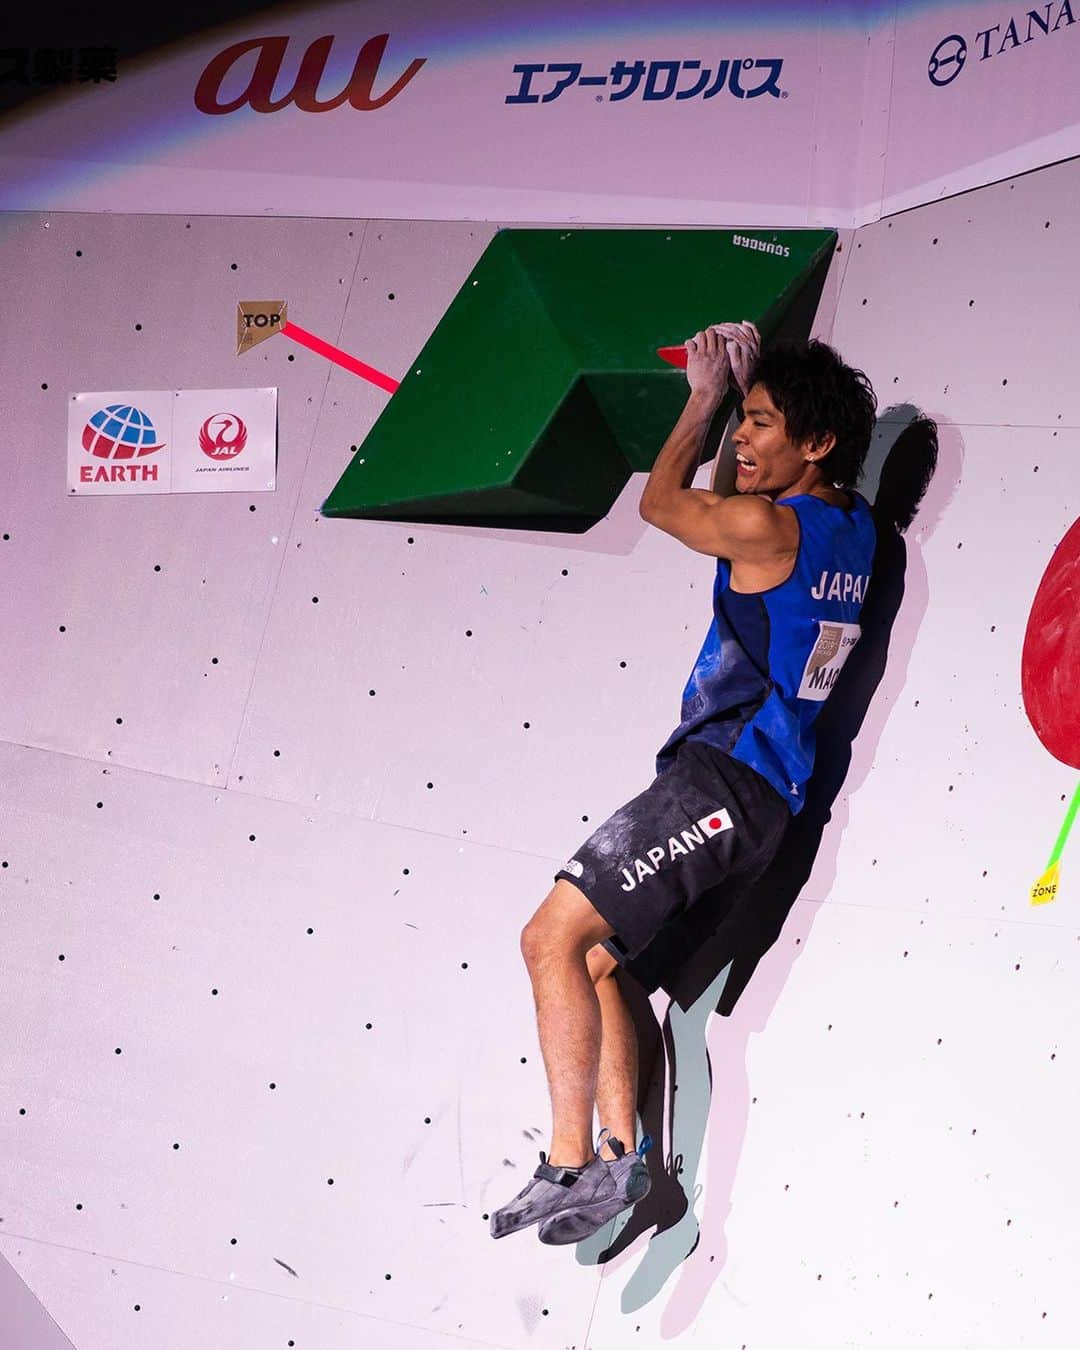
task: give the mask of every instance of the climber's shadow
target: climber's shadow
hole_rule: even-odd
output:
[[[905,590],[907,548],[902,535],[912,521],[938,466],[937,426],[909,407],[890,410],[890,421],[880,420],[867,464],[868,481],[875,461],[882,466],[872,507],[878,538],[872,577],[860,619],[862,633],[818,719],[818,751],[803,810],[793,817],[774,862],[754,884],[736,896],[710,890],[616,974],[637,1029],[640,1059],[638,1107],[643,1129],[658,1145],[648,1156],[653,1187],[609,1245],[593,1248],[594,1260],[608,1261],[655,1224],[659,1235],[679,1222],[690,1204],[682,1184],[683,1153],[662,1157],[663,1140],[678,1140],[686,1153],[686,1181],[692,1181],[706,1130],[712,1075],[704,1039],[711,1010],[729,1017],[764,954],[772,947],[813,868],[835,800],[848,774],[854,741],[884,673],[894,625]],[[661,987],[671,998],[660,1029],[649,995]],[[676,1082],[683,1088],[676,1117]],[[906,666],[907,653],[893,653]],[[596,1237],[607,1243],[609,1229]]]

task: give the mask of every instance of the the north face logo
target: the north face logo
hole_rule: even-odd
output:
[[[688,855],[712,836],[734,828],[728,811],[721,808],[707,814],[697,821],[693,828],[683,830],[678,837],[672,836],[668,838],[666,845],[653,847],[647,850],[646,859],[635,858],[630,867],[621,868],[627,884],[621,884],[620,888],[627,892],[633,891],[640,882],[655,874],[664,860],[672,861],[679,855]]]

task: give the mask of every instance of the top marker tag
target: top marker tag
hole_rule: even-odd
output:
[[[287,302],[282,300],[263,301],[239,301],[237,308],[237,356],[241,355],[259,343],[282,330],[287,321]]]

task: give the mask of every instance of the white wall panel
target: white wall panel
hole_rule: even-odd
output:
[[[866,226],[857,233],[834,335],[856,365],[873,358],[871,375],[882,406],[900,396],[954,425],[1076,427],[1080,422],[1072,357],[1080,327],[1080,274],[1072,259],[1076,215],[1080,207],[1080,175],[1075,159]]]
[[[10,435],[5,461],[15,466],[7,512],[15,547],[5,585],[17,600],[0,657],[0,737],[168,773],[189,780],[224,783],[252,673],[328,374],[327,365],[281,338],[235,357],[236,299],[287,297],[294,321],[333,341],[344,313],[364,226],[359,223],[147,217],[136,234],[125,217],[8,215],[3,226],[7,303],[20,320],[0,332],[0,410]],[[67,395],[78,390],[228,387],[279,387],[279,472],[277,493],[230,500],[215,494],[65,499],[63,460]]]
[[[855,906],[801,904],[730,1020],[712,1019],[708,1036],[714,1079],[713,1106],[698,1183],[696,1221],[680,1224],[681,1245],[638,1241],[605,1276],[590,1345],[614,1345],[639,1323],[642,1342],[782,1346],[793,1338],[814,1350],[840,1345],[1067,1345],[1073,1333],[1076,1177],[1064,1166],[1080,1104],[1063,1049],[1077,971],[1075,942],[1063,953],[1059,933],[1017,934],[1018,926],[929,918],[899,908],[878,913]],[[1012,969],[1023,953],[1026,974]],[[700,1229],[700,1245],[684,1260]]]

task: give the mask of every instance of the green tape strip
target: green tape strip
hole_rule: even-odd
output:
[[[1080,808],[1080,783],[1078,783],[1066,815],[1064,823],[1058,837],[1047,866],[1052,866],[1060,857],[1075,819]]]

